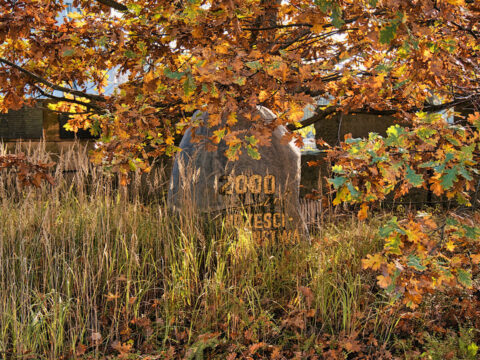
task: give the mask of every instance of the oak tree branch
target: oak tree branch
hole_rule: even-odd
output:
[[[114,9],[123,12],[128,11],[128,7],[116,1],[112,0],[94,0],[97,2]]]
[[[68,88],[55,84],[28,70],[4,58],[0,58],[0,62],[9,66],[21,72],[40,83],[41,83],[54,90],[68,93],[77,96],[87,98],[94,101],[99,101],[103,102],[106,100],[103,96],[92,94],[85,93],[81,91]]]

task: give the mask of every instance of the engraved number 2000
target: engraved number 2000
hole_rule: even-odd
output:
[[[261,176],[259,175],[242,175],[244,174],[233,177],[234,176],[229,176],[226,178],[227,182],[221,186],[220,193],[225,195],[240,194],[244,194],[248,192],[248,191],[253,194],[259,194],[263,192],[265,194],[274,194],[275,190],[275,177],[272,175]]]

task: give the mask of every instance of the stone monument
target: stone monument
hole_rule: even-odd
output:
[[[236,226],[247,226],[257,241],[284,239],[288,241],[298,241],[302,234],[308,233],[300,212],[299,196],[301,156],[300,151],[293,142],[287,143],[281,139],[287,130],[284,126],[277,126],[272,133],[270,146],[259,146],[260,159],[256,160],[249,156],[244,149],[238,160],[230,162],[224,153],[229,147],[222,140],[213,151],[207,150],[206,144],[215,129],[207,127],[208,113],[196,112],[193,118],[201,124],[196,129],[194,134],[202,136],[203,140],[193,141],[191,128],[187,129],[180,144],[181,152],[175,157],[168,192],[168,205],[178,211],[187,210],[205,213],[221,213],[228,221]],[[271,123],[276,117],[268,108],[258,107],[252,117],[259,116],[267,123]],[[240,116],[232,130],[246,130],[252,126],[251,121]]]

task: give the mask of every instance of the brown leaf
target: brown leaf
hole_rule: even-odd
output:
[[[121,343],[119,340],[115,341],[111,344],[112,349],[116,350],[119,354],[119,358],[126,359],[129,353],[132,351],[133,345],[131,342]]]
[[[92,332],[91,337],[90,335],[90,339],[94,344],[98,343],[102,340],[102,336],[101,333],[97,332]]]
[[[76,347],[75,351],[75,355],[78,357],[84,355],[88,347],[86,345],[82,344],[78,344]]]
[[[299,289],[300,291],[303,295],[307,304],[307,308],[310,309],[313,301],[314,299],[314,295],[312,291],[309,287],[300,286]]]

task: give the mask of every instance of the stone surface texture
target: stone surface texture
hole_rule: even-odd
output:
[[[246,212],[263,212],[276,213],[280,212],[287,215],[287,228],[304,229],[304,224],[299,211],[299,193],[301,170],[301,156],[299,148],[292,142],[288,143],[280,141],[287,130],[282,126],[277,126],[272,133],[270,146],[259,146],[260,160],[249,157],[244,148],[238,160],[230,162],[224,154],[228,147],[224,141],[220,142],[214,151],[207,151],[206,146],[206,140],[192,141],[192,130],[188,128],[180,144],[181,151],[174,160],[168,195],[168,202],[171,207],[179,211],[188,210],[203,212],[220,212],[227,209],[239,209]],[[240,180],[239,187],[243,188],[245,179],[250,179],[254,175],[259,182],[263,182],[266,177],[271,176],[275,178],[275,194],[266,194],[263,188],[259,193],[253,194],[249,191],[243,194],[237,194],[235,181]],[[262,107],[257,107],[257,111],[251,117],[260,116],[267,123],[272,122],[276,117],[269,109]],[[252,121],[239,117],[238,121],[233,130],[248,130],[252,125]],[[195,134],[210,137],[215,129],[203,125],[195,129]],[[202,124],[207,124],[209,114],[198,112],[193,116]],[[232,190],[225,193],[224,188]],[[244,174],[245,178],[237,177]],[[231,182],[232,186],[227,185]]]

